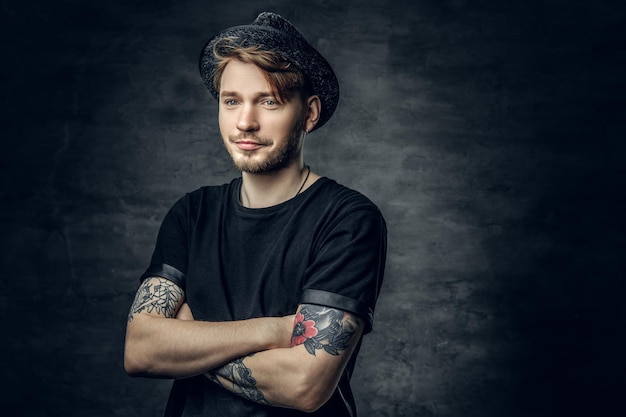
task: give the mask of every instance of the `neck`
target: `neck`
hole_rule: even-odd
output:
[[[309,175],[309,168],[301,162],[295,163],[279,171],[270,173],[254,174],[243,172],[242,177],[242,186],[240,196],[240,201],[245,207],[252,208],[262,208],[274,206],[284,202],[294,197],[309,186],[318,176],[311,172]]]

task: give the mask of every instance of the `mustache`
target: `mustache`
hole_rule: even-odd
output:
[[[236,135],[229,135],[229,141],[234,143],[234,142],[246,140],[247,141],[252,141],[258,143],[262,145],[270,145],[274,142],[268,138],[263,138],[250,133],[243,133]]]

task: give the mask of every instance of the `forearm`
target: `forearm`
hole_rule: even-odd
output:
[[[208,378],[230,391],[253,401],[274,406],[288,407],[311,412],[323,405],[330,397],[334,391],[346,364],[360,339],[363,326],[356,317],[341,311],[318,306],[303,305],[296,316],[292,334],[292,347],[287,349],[274,349],[234,360],[206,374]]]
[[[125,354],[125,366],[128,373],[132,375],[158,377],[182,378],[200,374],[234,359],[255,352],[282,346],[289,342],[276,337],[276,329],[284,318],[264,318],[227,322],[208,322],[180,320],[143,315],[138,315],[127,327]]]
[[[141,285],[129,312],[126,335],[124,357],[124,366],[129,375],[138,376],[182,378],[201,374],[234,359],[251,353],[268,349],[284,347],[289,345],[289,330],[292,317],[273,317],[225,322],[210,322],[194,321],[191,311],[184,301],[184,293],[178,285],[162,277],[152,277],[145,280]]]
[[[264,351],[243,358],[239,358],[207,373],[207,377],[225,389],[253,401],[263,404],[280,407],[292,408],[310,412],[315,410],[330,398],[339,380],[343,367],[330,367],[326,365],[323,358],[310,358],[304,346],[287,349],[276,349]],[[310,363],[311,360],[319,362],[318,364]],[[327,374],[330,370],[331,375]]]

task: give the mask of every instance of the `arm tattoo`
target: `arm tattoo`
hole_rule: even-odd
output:
[[[310,354],[315,355],[317,350],[321,349],[332,355],[339,355],[341,351],[350,348],[350,342],[357,329],[361,324],[359,319],[353,315],[344,311],[316,305],[302,305],[296,316],[291,341],[292,347],[303,344]],[[261,404],[272,405],[265,397],[262,391],[258,389],[256,379],[252,376],[252,372],[244,363],[245,358],[239,358],[205,374],[209,379],[227,390],[243,397]]]
[[[179,286],[164,278],[154,277],[145,280],[138,290],[128,316],[128,323],[132,321],[135,315],[143,311],[164,315],[166,317],[171,318],[175,314],[177,305],[183,296],[183,291]]]
[[[360,324],[360,320],[352,314],[336,309],[314,305],[302,305],[300,310],[296,315],[294,326],[291,339],[291,347],[303,344],[306,349],[311,355],[315,355],[317,350],[322,349],[326,352],[332,355],[336,355],[350,346],[350,341],[355,333],[357,328]]]
[[[256,381],[252,374],[251,370],[243,363],[244,358],[240,358],[211,371],[207,374],[209,378],[220,386],[228,390],[249,400],[262,404],[270,404],[264,396],[262,392],[256,387]],[[248,356],[254,356],[252,354]]]

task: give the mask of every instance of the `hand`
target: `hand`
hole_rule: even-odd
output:
[[[179,309],[177,313],[175,318],[181,320],[189,320],[193,321],[194,317],[190,308],[188,304],[187,303],[183,303]]]

